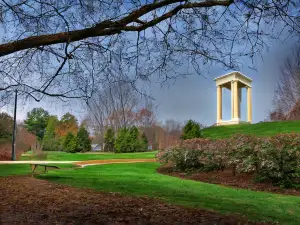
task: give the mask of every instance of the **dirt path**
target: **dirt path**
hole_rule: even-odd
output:
[[[36,164],[74,164],[82,167],[94,165],[110,164],[117,163],[130,163],[149,162],[156,162],[156,160],[154,159],[108,159],[104,160],[96,160],[76,161],[0,161],[0,164],[31,164],[29,163]]]
[[[70,164],[68,163],[73,164],[81,161],[38,161],[34,160],[36,161],[0,161],[0,164],[31,164],[29,163],[38,164]]]
[[[110,193],[104,193],[88,189],[75,188],[57,184],[25,176],[9,177],[0,178],[0,224],[19,224],[103,224],[140,224],[144,225],[149,224],[224,224],[253,224],[242,218],[235,216],[227,216],[205,210],[193,209],[177,206],[170,205],[157,200],[144,197],[131,197]]]
[[[106,160],[92,160],[76,162],[74,164],[78,165],[82,167],[96,165],[110,164],[119,163],[131,163],[148,162],[156,162],[156,159],[108,159]]]

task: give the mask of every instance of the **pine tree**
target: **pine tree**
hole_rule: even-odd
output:
[[[43,139],[43,150],[50,151],[57,151],[59,148],[59,141],[56,137],[55,132],[56,127],[58,123],[58,120],[56,116],[50,116],[48,121],[45,133]]]
[[[63,150],[70,153],[74,153],[78,151],[79,147],[78,149],[78,140],[76,136],[74,136],[70,131],[65,137],[63,143]]]
[[[142,149],[140,150],[145,151],[149,150],[148,149],[148,143],[149,145],[147,137],[144,131],[141,136],[141,145]]]
[[[187,139],[198,138],[202,137],[201,129],[200,124],[192,120],[188,120],[186,124],[183,129],[183,132],[182,139],[186,140]]]
[[[113,152],[115,147],[114,144],[115,146],[115,134],[113,129],[112,128],[108,128],[105,133],[104,138],[104,142],[105,146],[104,147],[104,151],[106,151]]]
[[[115,146],[116,152],[120,153],[121,152],[126,152],[126,148],[128,147],[127,138],[126,139],[127,130],[126,128],[122,128],[118,130],[117,135],[115,142]]]
[[[86,128],[82,125],[81,125],[79,129],[77,134],[78,146],[78,151],[84,152],[91,151],[91,141],[89,137],[89,133]]]
[[[145,134],[143,134],[140,136],[138,128],[135,126],[133,126],[127,129],[125,128],[122,128],[118,131],[116,141],[115,139],[115,144],[116,152],[135,152],[146,151],[148,147],[148,142],[147,138]]]
[[[135,152],[140,151],[141,147],[141,143],[139,139],[139,132],[136,126],[132,126],[127,133],[126,137],[128,145],[128,147],[127,151],[130,152]]]

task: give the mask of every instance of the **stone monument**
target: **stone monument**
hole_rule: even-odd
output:
[[[219,77],[215,78],[217,90],[217,119],[216,126],[227,125],[246,123],[252,123],[252,96],[251,91],[252,85],[251,87],[252,80],[248,77],[241,73],[236,71],[234,71]],[[231,120],[226,120],[228,121],[222,119],[222,88],[227,88],[225,89],[231,90]],[[246,87],[247,91],[247,121],[241,121],[241,98],[242,94],[241,89]]]

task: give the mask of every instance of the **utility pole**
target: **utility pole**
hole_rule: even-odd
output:
[[[16,148],[15,150],[16,144],[15,145],[16,139],[16,120],[17,104],[17,90],[15,90],[15,98],[14,113],[14,123],[13,127],[12,140],[12,161],[15,161],[16,159]]]

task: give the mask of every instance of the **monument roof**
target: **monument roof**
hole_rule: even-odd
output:
[[[237,75],[244,78],[249,81],[252,82],[252,79],[250,78],[238,71],[234,71],[230,72],[224,75],[218,77],[214,79],[214,81],[221,80],[219,79],[224,79],[224,78],[232,76]]]

